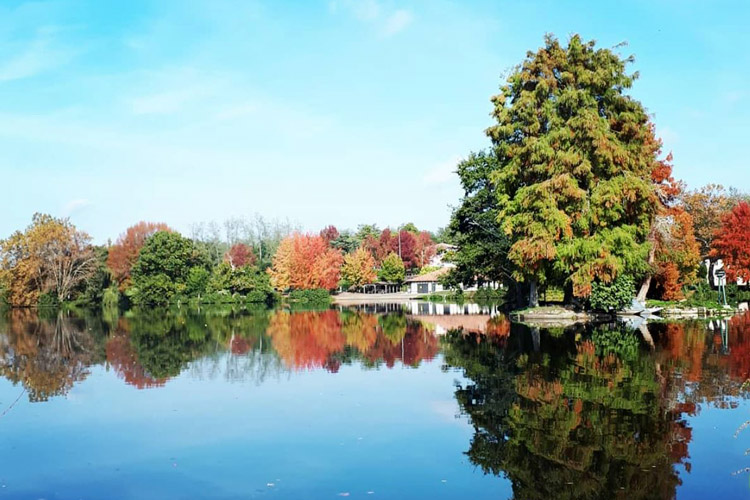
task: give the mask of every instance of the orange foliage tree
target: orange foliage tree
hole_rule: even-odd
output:
[[[295,233],[281,241],[269,271],[273,285],[279,290],[292,289],[334,289],[338,285],[343,256],[340,250],[331,248],[326,240],[318,235]]]
[[[685,187],[672,176],[672,154],[662,161],[655,161],[651,174],[659,204],[651,226],[649,237],[652,247],[649,254],[649,263],[654,267],[653,274],[646,278],[638,295],[639,300],[645,300],[654,278],[656,290],[661,299],[675,300],[684,298],[682,290],[684,286],[694,280],[696,268],[700,260],[700,248],[695,236],[692,217],[678,201]]]
[[[116,241],[109,249],[107,264],[115,280],[118,284],[121,290],[127,287],[130,281],[131,275],[131,271],[146,240],[150,236],[159,231],[173,232],[166,224],[141,221],[127,229],[125,233],[121,234]]]
[[[721,228],[716,231],[711,246],[710,257],[721,258],[724,262],[729,283],[739,278],[746,282],[750,281],[750,205],[745,202],[740,202],[728,213],[723,216]]]

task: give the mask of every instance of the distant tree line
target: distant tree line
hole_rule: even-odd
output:
[[[257,215],[254,219],[230,218],[222,226],[216,223],[202,223],[191,226],[191,237],[183,236],[164,223],[140,222],[130,227],[111,244],[100,246],[93,245],[90,236],[76,228],[69,220],[36,213],[29,227],[0,242],[0,293],[3,300],[14,307],[51,306],[67,303],[90,306],[102,304],[106,306],[127,305],[147,306],[181,302],[220,303],[240,302],[270,304],[277,300],[279,292],[320,289],[327,290],[356,288],[379,279],[396,283],[402,282],[408,270],[415,272],[428,264],[435,253],[435,244],[430,233],[418,230],[411,222],[398,230],[379,230],[375,225],[362,225],[355,231],[340,231],[330,225],[317,234],[303,233],[290,222],[270,222]]]

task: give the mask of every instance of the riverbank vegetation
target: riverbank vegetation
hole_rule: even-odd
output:
[[[316,305],[329,304],[331,290],[356,288],[379,279],[398,284],[403,283],[407,269],[413,274],[428,266],[435,253],[435,241],[430,233],[418,230],[413,224],[405,224],[397,231],[364,224],[355,232],[340,232],[332,225],[315,234],[298,232],[290,223],[272,224],[257,218],[251,223],[241,223],[241,218],[225,222],[226,236],[222,238],[215,224],[198,226],[192,230],[193,237],[185,237],[164,223],[140,222],[127,229],[114,243],[98,246],[69,220],[36,213],[27,228],[0,242],[0,296],[3,302],[15,307],[96,306],[161,306],[169,304],[251,304],[272,305],[283,296],[295,304]]]

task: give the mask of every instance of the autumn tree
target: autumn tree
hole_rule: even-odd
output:
[[[320,236],[325,239],[327,243],[331,244],[331,242],[339,238],[340,234],[336,227],[332,225],[327,226],[327,227],[320,231]]]
[[[226,262],[230,265],[232,269],[235,269],[250,265],[254,265],[256,260],[251,248],[247,245],[242,243],[236,243],[225,253],[224,260]]]
[[[424,267],[429,264],[431,259],[435,256],[436,251],[436,247],[431,234],[427,231],[420,231],[415,238],[415,257],[420,268]]]
[[[318,235],[296,233],[282,240],[274,257],[270,272],[272,283],[278,290],[295,289],[334,289],[338,284],[343,257],[341,251],[330,247],[324,238]]]
[[[129,286],[131,279],[131,270],[137,259],[140,251],[148,237],[159,231],[173,231],[166,224],[142,221],[130,227],[122,234],[118,238],[114,244],[110,247],[107,264],[112,273],[113,277],[119,286],[120,290],[123,290]]]
[[[44,214],[35,214],[29,227],[23,232],[18,231],[9,238],[0,242],[0,279],[7,291],[7,299],[13,306],[35,306],[41,293],[53,293],[59,302],[70,299],[72,291],[95,271],[97,261],[90,237],[85,233],[76,229],[69,219],[60,219]]]
[[[652,172],[652,179],[658,204],[652,219],[648,240],[651,246],[647,263],[653,268],[646,274],[636,298],[642,302],[646,301],[654,277],[656,281],[659,299],[676,300],[684,298],[682,291],[683,287],[695,280],[697,266],[700,260],[700,249],[695,237],[692,217],[679,202],[684,186],[672,176],[671,154],[663,161],[655,160]]]
[[[373,282],[377,276],[375,270],[375,261],[371,254],[365,249],[361,247],[360,248],[344,257],[341,273],[342,278],[352,286],[359,287],[365,284]]]
[[[486,130],[493,143],[498,166],[491,175],[497,199],[498,221],[511,243],[508,256],[515,279],[528,283],[530,305],[538,305],[538,287],[552,281],[569,287],[575,296],[588,297],[595,277],[607,283],[623,272],[640,280],[648,271],[647,259],[650,245],[647,239],[657,202],[651,177],[660,148],[643,105],[625,93],[637,76],[625,73],[625,67],[632,59],[624,59],[608,49],[597,49],[593,41],[585,42],[576,34],[564,48],[552,35],[546,37],[544,46],[535,53],[529,52],[525,61],[509,77],[500,94],[493,97],[495,125]]]
[[[744,201],[739,203],[729,212],[722,217],[720,227],[715,233],[711,246],[710,257],[723,259],[727,275],[727,282],[733,282],[739,278],[746,282],[750,282],[750,205]]]
[[[721,225],[722,217],[731,210],[735,202],[723,186],[715,184],[709,184],[698,189],[683,192],[680,196],[680,201],[686,212],[690,214],[693,220],[695,236],[700,245],[701,256],[708,256],[711,249],[711,242],[716,231]]]
[[[403,262],[396,253],[391,253],[382,261],[380,269],[378,271],[378,278],[382,281],[392,283],[400,283],[404,281],[405,277],[405,267]]]

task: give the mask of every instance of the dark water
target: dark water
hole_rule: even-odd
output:
[[[750,431],[742,426],[750,417],[744,383],[750,376],[750,314],[719,322],[654,323],[636,328],[619,325],[566,329],[533,329],[513,324],[487,307],[414,305],[403,311],[400,306],[370,306],[359,309],[298,312],[230,309],[133,312],[125,314],[40,314],[24,309],[0,314],[0,498],[68,499],[265,498],[740,498],[749,497]]]

